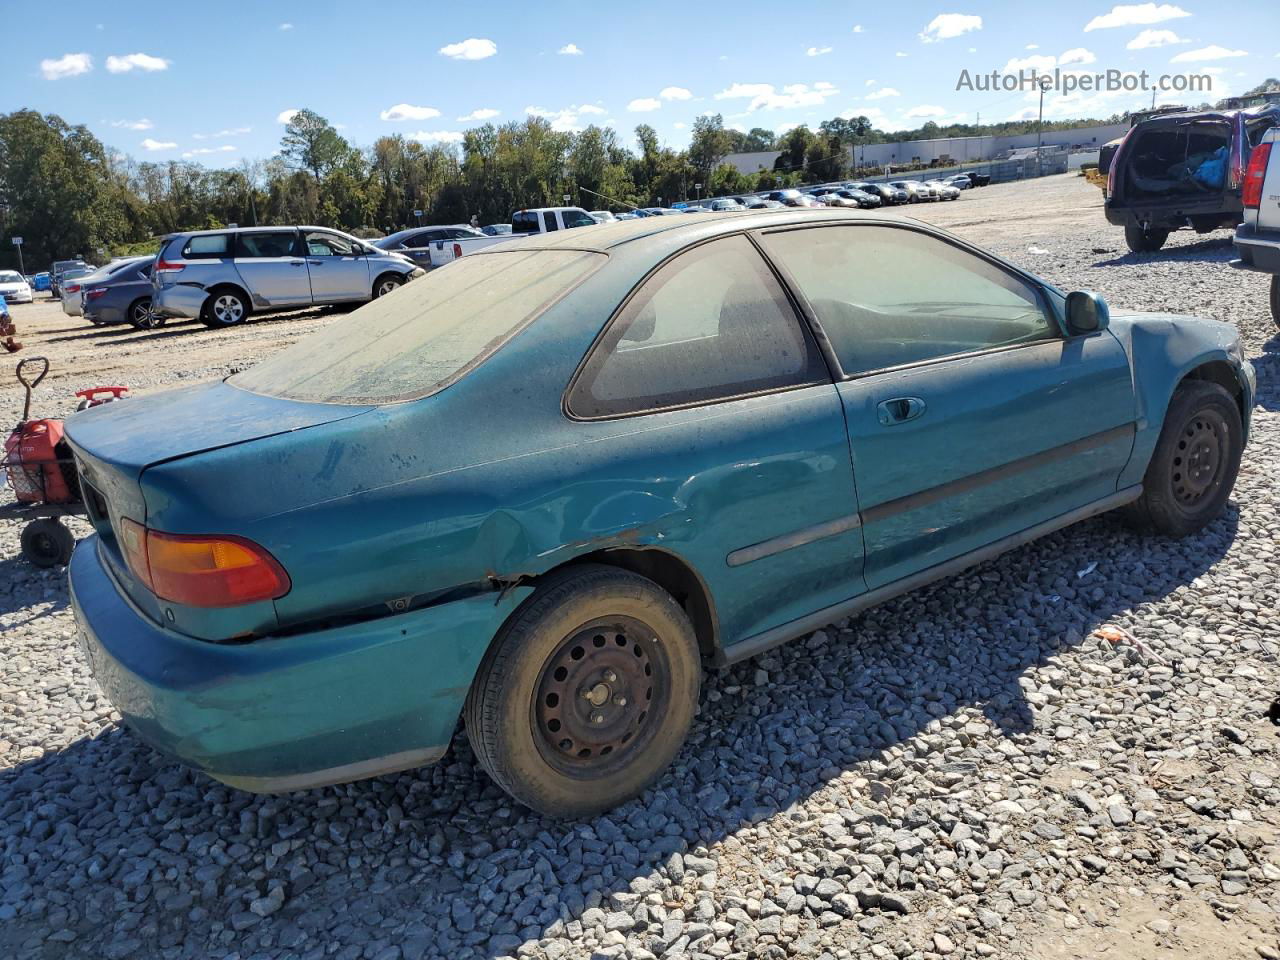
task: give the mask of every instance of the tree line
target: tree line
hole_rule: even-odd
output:
[[[277,155],[220,170],[185,161],[141,162],[107,147],[85,127],[27,109],[0,115],[0,265],[11,269],[19,264],[10,237],[23,236],[27,271],[46,269],[52,260],[82,255],[97,263],[112,255],[153,250],[159,236],[181,230],[256,225],[304,223],[333,226],[368,238],[420,223],[506,222],[514,209],[563,203],[616,210],[833,180],[853,174],[849,147],[861,144],[936,137],[1017,133],[1036,129],[1033,121],[982,126],[926,124],[917,130],[887,132],[875,129],[866,117],[832,118],[812,129],[800,125],[780,135],[761,127],[744,132],[725,126],[720,114],[695,119],[687,150],[664,146],[647,123],[634,128],[635,149],[622,142],[614,128],[593,125],[576,132],[557,131],[544,117],[467,129],[460,144],[424,144],[398,135],[381,137],[365,149],[352,144],[320,114],[304,108],[287,123]],[[729,153],[781,150],[773,169],[743,175],[723,160]],[[1087,121],[1045,122],[1048,130],[1080,126]]]

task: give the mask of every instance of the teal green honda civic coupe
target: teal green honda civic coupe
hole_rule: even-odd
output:
[[[666,769],[694,721],[703,665],[735,662],[1076,521],[1117,507],[1158,535],[1188,536],[1222,513],[1245,446],[1256,383],[1232,326],[1190,316],[1113,314],[1096,294],[1062,291],[958,239],[918,223],[837,210],[643,219],[513,241],[464,258],[367,305],[265,362],[218,382],[91,409],[66,423],[96,535],[79,543],[69,569],[82,646],[103,689],[142,740],[230,785],[255,792],[291,791],[433,763],[444,754],[461,717],[480,764],[514,798],[548,815],[583,816],[633,798]]]

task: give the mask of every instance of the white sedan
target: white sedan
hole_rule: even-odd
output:
[[[0,295],[7,303],[31,303],[33,299],[32,288],[23,275],[15,271],[0,271]]]

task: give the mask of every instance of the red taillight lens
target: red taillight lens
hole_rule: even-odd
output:
[[[292,582],[282,567],[264,548],[244,538],[227,535],[182,535],[150,530],[125,517],[121,519],[119,541],[127,563],[136,576],[161,599],[193,607],[227,607],[274,599],[287,594]]]
[[[159,274],[170,274],[179,272],[185,269],[186,263],[158,260],[153,268],[153,272]]]
[[[67,284],[65,287],[65,291],[68,293],[73,293],[77,292],[81,289],[81,285],[77,284]]]
[[[85,296],[87,299],[91,300],[99,298],[103,296],[107,293],[107,288],[93,288],[86,291]]]
[[[1242,194],[1242,201],[1245,208],[1256,209],[1260,207],[1264,180],[1273,144],[1269,142],[1258,145],[1254,148],[1250,158],[1244,180]]]

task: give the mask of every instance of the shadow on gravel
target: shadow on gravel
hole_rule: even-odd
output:
[[[191,334],[206,333],[218,335],[228,330],[243,330],[263,325],[331,315],[345,311],[326,308],[307,308],[306,312],[291,312],[275,314],[252,315],[249,320],[240,325],[224,328],[211,328],[196,320],[170,320],[162,327],[146,330],[137,329],[128,324],[116,324],[100,327],[71,328],[49,332],[60,333],[73,333],[76,335],[48,337],[45,342],[53,343],[83,341],[108,338],[119,340],[126,335],[130,335],[130,342],[146,342]]]
[[[1227,262],[1236,258],[1235,249],[1230,234],[1224,238],[1213,238],[1183,245],[1170,246],[1151,253],[1138,253],[1128,252],[1110,259],[1097,261],[1091,265],[1097,267],[1120,266],[1159,262],[1173,262],[1194,260]]]
[[[1236,535],[1236,505],[1195,539],[1142,539],[1106,517],[1094,519],[726,671],[707,673],[700,716],[672,771],[639,800],[589,822],[557,822],[516,807],[481,773],[460,732],[445,760],[431,769],[269,799],[236,792],[170,762],[118,727],[0,773],[0,955],[44,958],[182,955],[319,956],[332,944],[400,944],[406,958],[512,956],[523,941],[558,935],[604,898],[638,889],[673,853],[712,843],[808,800],[853,768],[872,782],[854,792],[843,781],[804,817],[838,809],[876,824],[903,825],[884,818],[897,776],[926,762],[938,723],[961,728],[962,743],[991,737],[956,712],[977,707],[1022,754],[1053,752],[1053,731],[1037,730],[1019,681],[1027,671],[1083,642],[1093,629],[1189,585],[1224,555]],[[956,790],[981,780],[979,763],[1008,763],[996,744],[943,765]],[[262,919],[248,907],[278,885],[287,897]],[[1119,648],[1114,654],[1142,663],[1139,651]],[[909,892],[918,881],[906,874],[896,881]],[[766,876],[783,866],[761,862]]]

